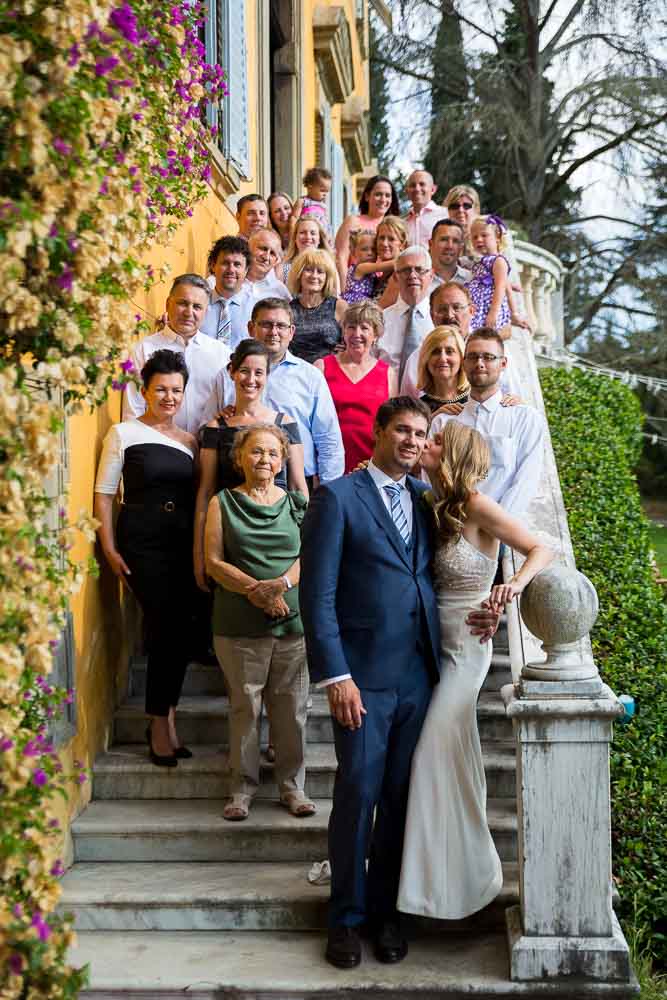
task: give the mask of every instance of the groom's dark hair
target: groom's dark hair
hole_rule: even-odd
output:
[[[375,425],[384,430],[389,424],[399,413],[406,412],[418,415],[425,418],[428,426],[431,421],[431,412],[428,406],[420,400],[409,396],[405,395],[391,398],[381,404],[377,411],[375,418]]]

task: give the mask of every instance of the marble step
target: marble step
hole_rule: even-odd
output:
[[[252,865],[233,863],[78,863],[61,880],[63,893],[58,909],[74,914],[76,931],[101,930],[129,931],[164,930],[200,931],[213,930],[223,931],[320,930],[326,928],[329,885],[315,886],[307,882],[308,863],[258,863]],[[494,903],[467,923],[478,929],[484,921],[504,927],[504,909],[518,901],[517,865],[509,863],[504,866],[504,887]],[[463,929],[466,921],[423,921],[417,921],[425,931],[437,929]]]
[[[248,819],[240,823],[232,823],[222,818],[223,800],[139,800],[93,801],[71,826],[75,862],[219,862],[223,861],[262,862],[310,862],[327,857],[327,827],[331,805],[330,800],[318,800],[318,812],[312,817],[294,818],[276,801],[256,801]],[[501,861],[517,861],[517,821],[515,800],[489,799],[487,809],[489,824]]]
[[[182,698],[178,707],[178,727],[179,737],[185,745],[192,747],[197,744],[226,744],[228,740],[228,725],[229,703],[227,697],[200,695],[191,695]],[[480,696],[477,715],[481,740],[512,740],[512,723],[506,716],[503,702],[498,691],[484,691]],[[114,724],[114,742],[120,744],[145,743],[146,718],[143,699],[135,698],[125,702],[116,712]],[[326,696],[316,692],[313,696],[313,704],[308,714],[307,739],[309,743],[328,743],[333,739],[330,713]],[[263,746],[268,742],[268,721],[264,712],[262,723],[262,734]]]
[[[219,666],[191,663],[187,669],[182,692],[182,696],[199,695],[221,696],[226,693],[222,673]],[[508,652],[494,652],[494,657],[488,674],[484,681],[483,690],[488,691],[499,690],[505,684],[512,682]],[[130,668],[129,695],[132,698],[145,696],[146,676],[146,659],[135,658]]]
[[[95,800],[172,799],[188,800],[220,798],[230,794],[227,753],[218,746],[192,744],[193,758],[179,761],[177,768],[172,769],[155,767],[150,761],[146,744],[115,745],[97,758],[93,768],[93,796]],[[488,795],[493,798],[516,797],[516,762],[514,746],[510,744],[486,744],[483,752]],[[332,797],[336,764],[333,743],[308,744],[306,752],[306,793],[314,798],[323,799]],[[278,795],[274,781],[274,765],[262,760],[258,799],[273,799]]]
[[[466,934],[424,936],[412,941],[407,958],[396,965],[382,965],[375,960],[368,942],[363,942],[363,962],[358,968],[344,972],[331,966],[324,959],[325,933],[299,932],[210,932],[149,931],[143,932],[83,931],[68,952],[67,961],[77,966],[90,965],[90,985],[80,993],[81,1000],[116,1000],[121,997],[145,1000],[169,1000],[186,997],[196,1000],[301,1000],[467,1000],[497,1000],[501,998],[587,1000],[603,996],[608,1000],[628,1000],[639,992],[635,985],[575,981],[516,983],[509,981],[507,944],[504,930]]]

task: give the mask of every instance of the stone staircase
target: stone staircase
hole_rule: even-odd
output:
[[[488,787],[488,817],[505,872],[505,885],[499,898],[480,914],[461,922],[413,921],[408,930],[412,939],[409,957],[398,966],[381,966],[368,950],[360,969],[341,973],[323,961],[328,887],[309,885],[306,876],[312,862],[327,857],[327,828],[335,768],[331,726],[325,695],[315,692],[308,722],[307,792],[319,802],[316,816],[295,820],[278,804],[271,765],[263,764],[260,790],[247,821],[235,825],[222,819],[222,800],[227,792],[226,755],[228,708],[218,668],[194,664],[189,668],[179,711],[179,736],[195,755],[172,770],[154,768],[147,758],[143,704],[146,665],[139,660],[132,668],[129,697],[116,713],[113,745],[96,760],[93,771],[93,801],[72,827],[76,863],[64,877],[61,909],[74,914],[79,939],[70,960],[91,966],[90,987],[81,996],[103,1000],[124,996],[161,1000],[182,995],[199,1000],[226,998],[400,998],[535,996],[554,994],[570,998],[598,995],[595,984],[516,984],[509,981],[504,909],[518,900],[515,754],[511,731],[498,690],[511,680],[506,642],[501,635],[479,702],[478,713]],[[622,989],[606,986],[605,993],[625,997]]]

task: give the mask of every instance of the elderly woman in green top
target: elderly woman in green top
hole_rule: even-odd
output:
[[[234,489],[224,489],[209,502],[206,524],[205,557],[207,574],[216,582],[213,617],[214,646],[230,692],[230,766],[232,777],[231,799],[222,812],[227,820],[245,820],[258,785],[260,764],[259,727],[262,699],[266,705],[275,751],[275,774],[281,802],[295,817],[313,815],[316,805],[305,796],[305,734],[308,687],[305,647],[298,600],[300,529],[307,503],[301,492],[280,490],[274,480],[287,458],[289,441],[277,425],[252,425],[237,433],[231,456],[245,480]]]

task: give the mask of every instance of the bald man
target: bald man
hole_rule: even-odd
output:
[[[437,205],[432,199],[437,189],[432,176],[427,170],[414,170],[408,178],[406,186],[406,192],[413,206],[404,218],[408,234],[408,244],[413,245],[421,245],[428,249],[433,229],[437,222],[448,217],[447,209]]]

